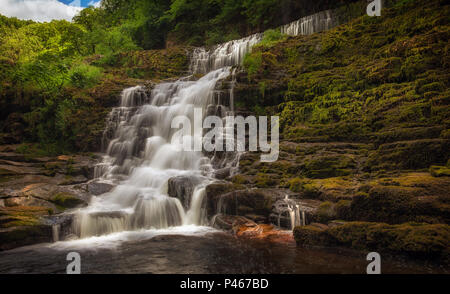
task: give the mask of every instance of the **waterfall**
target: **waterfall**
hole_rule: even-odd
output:
[[[206,109],[208,105],[215,104],[215,87],[217,82],[230,76],[230,67],[224,67],[210,72],[195,82],[187,78],[173,82],[162,83],[149,90],[141,86],[126,89],[122,92],[120,106],[112,110],[105,133],[111,137],[103,161],[96,169],[96,174],[103,180],[119,183],[112,191],[92,199],[90,205],[76,214],[74,225],[76,233],[80,237],[103,235],[121,231],[153,228],[158,229],[187,224],[202,225],[201,205],[205,189],[196,189],[192,198],[191,209],[186,213],[179,199],[167,196],[167,183],[170,178],[189,175],[210,177],[211,165],[210,159],[201,152],[191,152],[183,151],[181,142],[173,138],[178,129],[171,129],[171,122],[176,116],[185,115],[193,122],[194,108],[198,107]],[[192,133],[191,138],[195,140],[201,140],[202,133]]]
[[[53,242],[58,242],[59,240],[60,230],[60,226],[59,224],[55,224],[53,225],[52,226],[52,236]]]
[[[196,73],[206,73],[210,71],[225,67],[238,65],[242,64],[244,57],[252,49],[250,48],[258,43],[262,40],[263,34],[255,34],[248,37],[232,41],[217,45],[208,50],[204,48],[195,48],[192,54],[192,61],[190,67],[191,72]]]
[[[233,87],[236,82],[234,66],[242,64],[244,58],[254,45],[262,40],[264,34],[255,34],[248,37],[224,43],[208,48],[197,48],[192,52],[190,68],[191,74],[204,74],[200,79],[195,79],[193,75],[171,82],[163,82],[150,89],[144,86],[137,86],[123,90],[121,95],[120,106],[113,108],[109,115],[103,137],[102,144],[106,153],[101,163],[95,167],[95,176],[98,181],[104,181],[116,185],[111,191],[101,195],[93,197],[88,207],[79,210],[75,215],[73,225],[74,233],[82,238],[103,235],[121,231],[145,229],[157,229],[185,225],[201,225],[208,222],[204,219],[203,204],[205,196],[205,184],[213,178],[215,168],[231,168],[230,174],[234,173],[239,160],[239,154],[226,152],[207,154],[198,151],[194,152],[182,151],[182,144],[173,139],[178,130],[171,128],[171,121],[178,116],[186,116],[193,122],[194,108],[202,108],[204,114],[221,116],[232,115],[234,102]],[[280,28],[283,33],[294,35],[301,34],[309,34],[331,28],[333,24],[330,11],[316,14]],[[168,195],[168,179],[182,176],[197,176],[205,179],[194,190],[189,208],[184,208],[179,199]],[[292,218],[292,225],[305,224],[304,213],[300,212],[299,207],[288,205]],[[201,140],[203,134],[194,129],[190,137],[194,141]],[[217,87],[220,81],[222,87]]]
[[[185,224],[189,225],[193,224],[194,225],[198,225],[196,224],[202,225],[206,223],[205,218],[204,220],[205,215],[205,211],[202,208],[204,197],[206,193],[205,188],[200,186],[195,189],[193,195],[190,208],[186,215]]]
[[[308,16],[304,17],[300,19],[289,24],[285,25],[281,27],[281,33],[289,35],[310,35],[319,32],[325,31],[330,29],[334,27],[338,24],[335,17],[333,17],[333,10],[327,10]]]
[[[291,229],[293,230],[296,226],[305,226],[306,224],[305,211],[301,209],[300,205],[289,199],[288,195],[287,194],[284,200],[284,201],[287,205],[287,211],[289,212]]]

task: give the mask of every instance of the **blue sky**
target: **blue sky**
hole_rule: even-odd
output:
[[[80,6],[83,7],[88,7],[88,6],[98,2],[100,2],[100,0],[80,0],[79,3],[80,1]],[[59,0],[57,1],[61,2],[65,4],[69,4],[75,1],[73,0]]]
[[[56,19],[64,19],[69,21],[82,9],[90,5],[98,5],[101,0],[1,0],[0,9],[0,14],[10,17],[16,17],[20,19],[29,19],[41,22],[47,22]]]

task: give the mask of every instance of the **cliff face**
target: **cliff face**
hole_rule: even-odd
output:
[[[246,68],[237,77],[235,99],[238,110],[262,114],[279,115],[281,127],[280,159],[274,163],[260,163],[258,154],[247,153],[240,160],[240,173],[231,179],[241,190],[249,187],[287,189],[292,198],[319,200],[312,213],[308,213],[308,223],[323,223],[312,230],[300,226],[296,232],[298,244],[320,244],[321,237],[313,233],[354,221],[364,221],[397,224],[412,222],[443,225],[439,227],[420,225],[418,230],[409,226],[379,227],[347,224],[343,232],[364,232],[355,237],[363,243],[360,248],[382,248],[376,244],[366,244],[372,234],[380,234],[380,244],[390,237],[381,231],[387,230],[395,235],[407,231],[412,239],[436,235],[444,239],[424,238],[424,252],[436,245],[441,253],[447,250],[444,243],[449,241],[449,157],[450,153],[449,120],[449,44],[450,28],[448,18],[450,7],[445,1],[400,1],[384,10],[381,17],[363,16],[330,31],[309,36],[289,37],[257,46],[244,62]],[[352,244],[335,237],[321,244]],[[393,251],[408,251],[399,247]],[[339,229],[328,233],[338,234]]]

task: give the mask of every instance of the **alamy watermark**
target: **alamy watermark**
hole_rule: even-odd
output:
[[[381,274],[381,257],[379,253],[375,252],[371,252],[366,256],[367,261],[371,261],[368,265],[366,269],[367,274]]]
[[[69,274],[81,274],[81,257],[79,253],[77,252],[71,252],[67,254],[66,259],[66,260],[71,262],[66,266],[66,273]]]
[[[207,151],[205,152],[223,151],[230,152],[235,151],[239,152],[250,151],[254,152],[259,151],[267,153],[261,155],[261,162],[274,162],[278,160],[279,152],[279,116],[274,116],[270,117],[270,142],[268,139],[269,135],[268,128],[268,116],[260,116],[258,119],[254,116],[249,116],[245,118],[241,116],[228,116],[224,118],[216,116],[208,116],[203,120],[203,112],[202,108],[194,108],[193,127],[188,116],[178,116],[173,119],[171,125],[171,129],[179,129],[172,137],[172,144],[180,147],[180,151]],[[248,150],[246,150],[246,142],[248,142]]]
[[[368,16],[381,16],[382,2],[382,0],[373,0],[375,1],[370,1],[370,2],[367,7],[367,11],[366,11]]]

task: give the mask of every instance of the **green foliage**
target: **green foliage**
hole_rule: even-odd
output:
[[[260,43],[255,46],[259,46],[269,48],[286,39],[287,35],[283,35],[279,30],[275,29],[271,29],[264,32],[263,37]]]
[[[255,75],[261,70],[262,64],[262,54],[261,52],[257,52],[252,54],[247,54],[244,58],[243,64],[250,77],[254,76]]]
[[[101,76],[101,70],[100,68],[83,63],[76,65],[70,70],[68,74],[72,85],[79,88],[84,88],[91,87],[96,84],[99,80]]]

